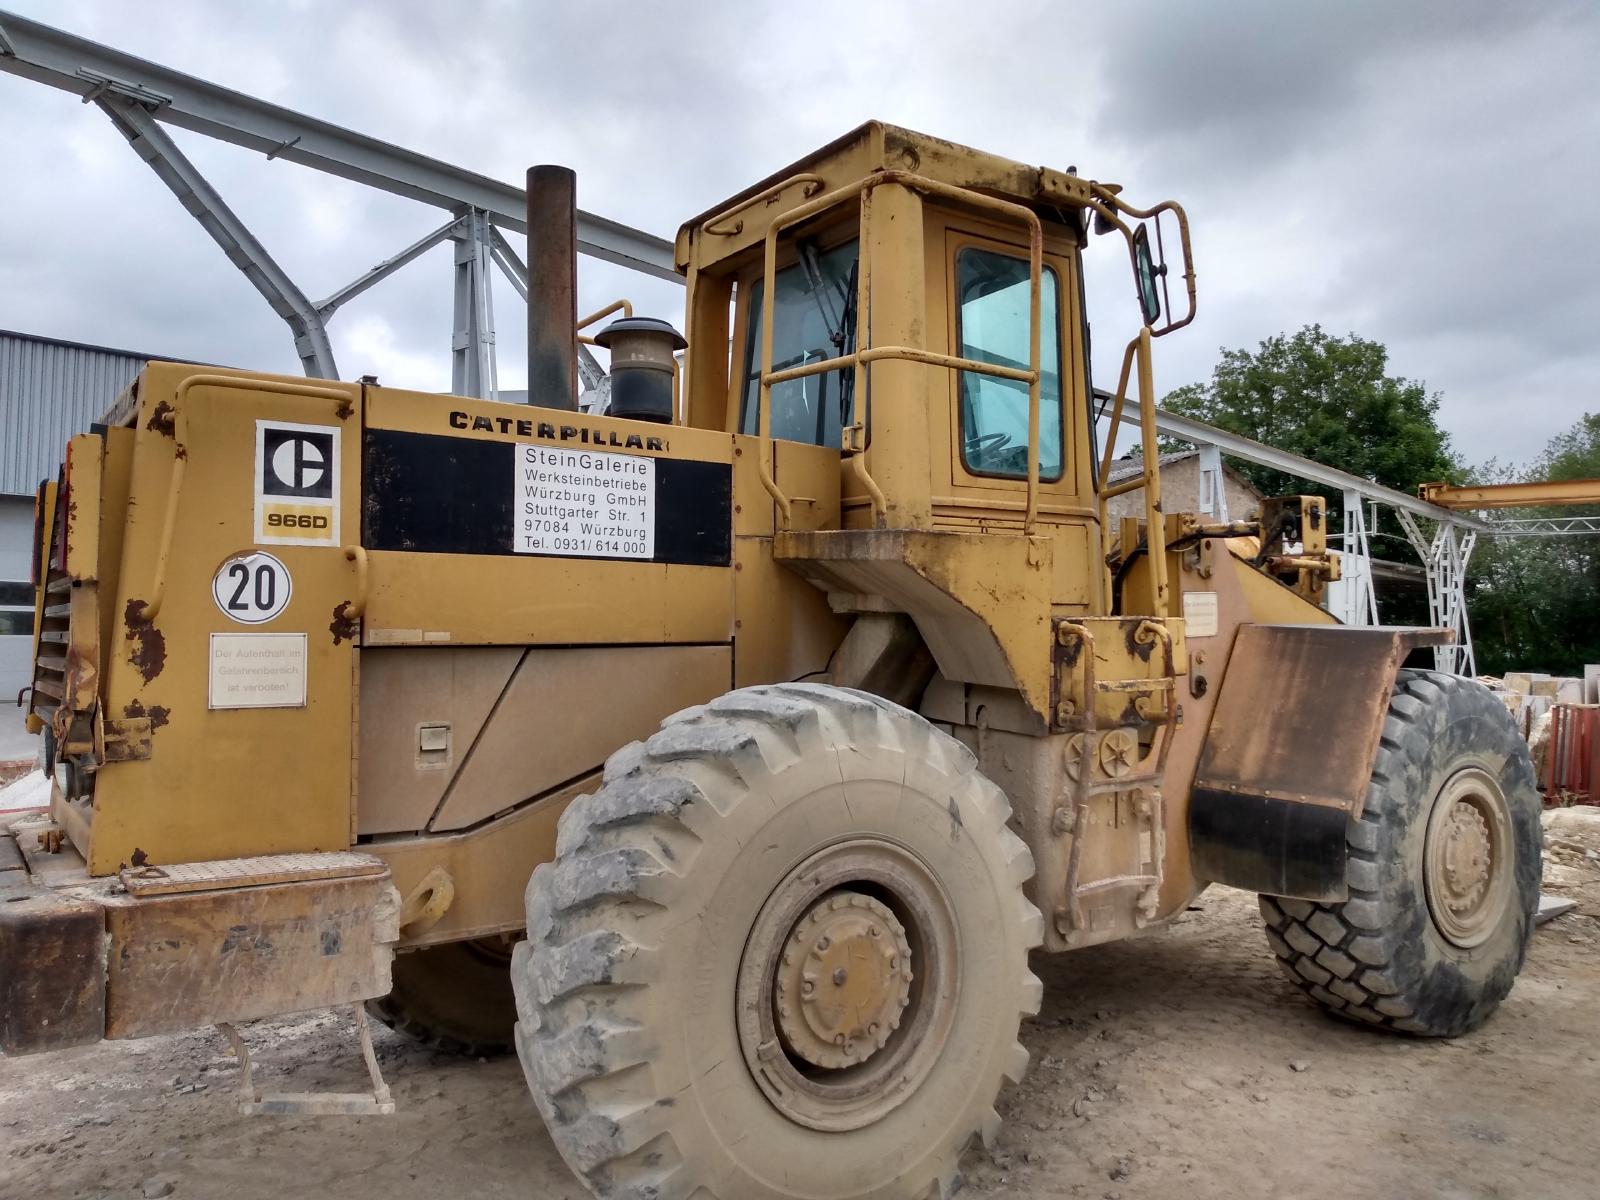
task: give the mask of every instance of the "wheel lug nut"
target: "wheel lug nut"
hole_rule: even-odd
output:
[[[807,980],[802,983],[802,993],[809,996],[814,993],[815,987],[814,982]]]
[[[841,967],[835,970],[832,977],[835,986],[842,986],[846,981],[848,976],[845,968]]]
[[[830,939],[826,936],[819,938],[816,944],[816,949],[820,952],[826,951],[831,944]]]

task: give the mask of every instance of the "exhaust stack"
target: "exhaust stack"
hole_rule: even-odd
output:
[[[578,409],[578,385],[576,325],[576,176],[572,169],[552,164],[530,167],[526,178],[529,300],[528,307],[528,403],[533,406],[572,411]]]

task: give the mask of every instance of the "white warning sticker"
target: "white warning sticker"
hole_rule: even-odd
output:
[[[515,517],[512,547],[517,553],[558,556],[651,559],[655,551],[656,462],[650,457],[518,443],[514,460]]]
[[[1183,596],[1183,609],[1186,625],[1185,631],[1187,638],[1214,637],[1218,631],[1218,597],[1215,591],[1184,591]]]
[[[228,709],[305,706],[307,690],[307,635],[303,633],[211,633],[210,638],[209,667],[209,709]]]

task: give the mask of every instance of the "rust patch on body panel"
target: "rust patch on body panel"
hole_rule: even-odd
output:
[[[333,644],[337,645],[346,640],[354,641],[359,634],[361,622],[360,616],[351,613],[352,601],[342,601],[333,609],[332,618],[329,628],[333,638]]]
[[[139,672],[146,684],[152,681],[164,670],[166,659],[165,637],[151,622],[142,616],[147,603],[144,599],[135,598],[128,601],[124,612],[125,635],[129,643],[129,661]]]
[[[1125,645],[1130,657],[1136,657],[1146,663],[1150,661],[1157,639],[1148,632],[1146,619],[1141,617],[1123,618],[1120,623]]]
[[[156,404],[146,425],[146,429],[170,438],[175,436],[174,427],[176,410],[169,401],[163,400]]]
[[[124,705],[123,714],[128,719],[148,718],[151,733],[153,733],[168,724],[170,719],[170,710],[167,706],[153,705],[147,709],[141,702],[136,699]]]

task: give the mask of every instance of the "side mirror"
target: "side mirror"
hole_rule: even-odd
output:
[[[1163,307],[1158,281],[1166,275],[1166,263],[1156,263],[1152,254],[1147,226],[1141,223],[1133,236],[1134,265],[1140,305],[1145,325],[1154,325],[1161,315]]]

